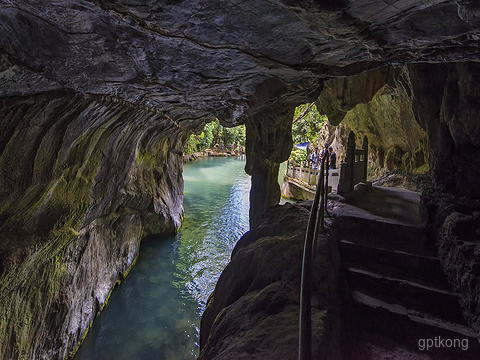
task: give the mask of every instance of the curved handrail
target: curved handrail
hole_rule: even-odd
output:
[[[311,296],[312,288],[312,270],[314,242],[317,237],[319,222],[322,231],[324,231],[324,214],[327,204],[327,198],[326,200],[328,186],[325,182],[325,169],[327,166],[327,177],[326,181],[328,182],[328,156],[323,156],[321,164],[320,176],[318,178],[315,195],[310,214],[305,237],[302,267],[300,299],[299,339],[299,345],[298,360],[311,360],[312,356]]]

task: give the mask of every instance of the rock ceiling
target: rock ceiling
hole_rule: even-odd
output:
[[[480,4],[472,0],[451,1],[437,0],[338,0],[246,0],[242,1],[170,0],[0,0],[0,97],[29,95],[67,88],[79,93],[114,97],[162,111],[181,123],[193,126],[216,115],[226,124],[238,124],[264,104],[275,99],[286,97],[298,102],[314,99],[325,78],[352,74],[387,64],[478,60],[480,56]],[[258,92],[259,86],[268,79],[277,79],[264,95]]]

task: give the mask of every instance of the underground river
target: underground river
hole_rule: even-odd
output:
[[[154,238],[143,242],[137,262],[124,282],[114,290],[105,309],[95,321],[74,359],[79,360],[92,360],[125,359],[132,360],[195,359],[198,354],[200,316],[221,272],[229,261],[231,252],[236,242],[248,228],[250,178],[244,171],[245,161],[240,158],[205,158],[186,164],[184,168],[185,191],[184,202],[185,221],[178,235],[167,238]]]

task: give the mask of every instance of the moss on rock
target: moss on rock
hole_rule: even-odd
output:
[[[162,128],[162,134],[155,131],[162,119],[158,114],[114,102],[103,102],[66,93],[60,93],[52,97],[46,96],[30,99],[19,99],[9,107],[0,109],[0,114],[13,129],[12,136],[0,157],[0,165],[4,170],[15,163],[14,178],[28,179],[17,183],[4,171],[0,172],[1,196],[5,201],[0,204],[0,257],[2,274],[0,281],[0,352],[4,358],[21,359],[44,358],[65,359],[84,337],[95,317],[107,302],[113,288],[124,279],[135,262],[141,239],[150,233],[172,233],[180,226],[182,215],[182,160],[176,149],[182,149],[183,131],[176,126]],[[32,140],[18,147],[13,146],[26,128]],[[29,129],[28,124],[34,122],[40,125]],[[134,126],[135,121],[142,123],[143,127]]]

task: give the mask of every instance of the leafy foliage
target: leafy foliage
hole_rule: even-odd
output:
[[[243,125],[232,128],[228,128],[221,126],[217,118],[214,122],[206,124],[204,130],[199,135],[193,134],[189,136],[184,153],[189,154],[209,148],[213,147],[217,145],[221,148],[225,149],[237,147],[241,146],[245,146],[245,126]]]
[[[327,119],[326,115],[319,114],[315,105],[316,104],[304,104],[296,107],[294,118],[294,122],[292,126],[292,135],[294,143],[296,144],[304,142],[313,142],[317,140],[319,136],[320,131],[323,125]]]
[[[291,153],[290,158],[297,163],[302,163],[307,161],[307,154],[306,150],[300,149],[294,149]]]

